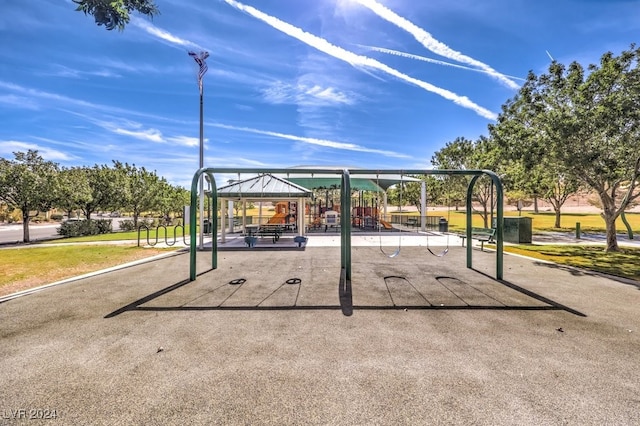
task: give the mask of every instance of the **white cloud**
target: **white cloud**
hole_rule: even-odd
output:
[[[32,99],[22,96],[12,94],[0,95],[0,104],[4,104],[14,108],[21,108],[25,109],[36,110],[40,109],[40,105]]]
[[[133,137],[134,138],[148,141],[158,143],[165,142],[160,131],[156,129],[150,129],[137,131],[133,130],[129,130],[120,128],[111,129],[114,133]]]
[[[302,86],[304,93],[315,98],[329,103],[342,104],[352,104],[353,100],[348,97],[345,93],[330,87],[322,87],[318,85],[314,85],[313,87],[309,88]]]
[[[307,144],[321,146],[335,149],[378,154],[388,157],[399,158],[410,158],[410,156],[390,151],[367,148],[356,144],[340,142],[317,138],[303,137],[281,133],[262,130],[245,127],[240,127],[221,124],[213,124],[212,126],[225,129],[245,132],[257,134],[305,143]]]
[[[319,84],[309,84],[301,82],[295,85],[289,84],[279,81],[272,84],[267,88],[263,90],[263,94],[265,101],[275,104],[293,104],[323,106],[331,106],[341,104],[350,105],[355,103],[355,97],[342,91],[333,87],[325,87]]]
[[[167,137],[167,142],[178,144],[178,145],[192,147],[199,146],[199,138],[197,137],[179,136],[176,136],[172,137]],[[205,139],[204,142],[206,143],[209,139]]]
[[[174,144],[182,146],[193,147],[199,145],[199,138],[181,135],[171,136],[164,136],[161,130],[154,128],[147,128],[141,123],[132,120],[124,119],[119,119],[112,121],[100,120],[81,114],[74,114],[82,117],[100,127],[113,133],[131,137],[137,139],[155,143],[165,143]],[[205,143],[208,141],[205,138]]]
[[[29,150],[36,150],[45,159],[51,161],[68,161],[74,158],[73,157],[63,152],[47,147],[42,146],[32,143],[11,140],[0,142],[0,155],[1,155],[8,159],[13,159],[13,152],[25,152]]]
[[[54,70],[50,72],[44,72],[40,74],[46,76],[51,76],[67,78],[86,79],[87,77],[96,76],[108,78],[120,78],[121,75],[113,72],[106,69],[102,69],[93,71],[87,71],[70,68],[66,66],[60,65],[54,65]]]
[[[355,0],[356,2],[369,9],[380,17],[413,35],[414,38],[427,49],[435,53],[448,58],[477,67],[485,71],[490,75],[511,89],[518,89],[519,85],[512,81],[506,76],[484,63],[452,49],[445,44],[435,39],[431,34],[387,8],[383,5],[374,0]]]
[[[81,107],[84,109],[94,109],[107,110],[121,112],[125,114],[136,113],[119,108],[95,104],[85,101],[54,93],[28,88],[12,83],[5,82],[0,80],[0,88],[4,88],[19,93],[20,97],[24,98],[33,105],[34,103],[33,98],[44,99],[48,101],[54,101],[67,104],[70,104]]]
[[[497,114],[476,104],[466,97],[409,76],[374,59],[351,52],[334,45],[322,38],[306,32],[301,29],[262,12],[250,6],[245,5],[234,0],[224,0],[230,5],[264,22],[283,33],[295,38],[312,47],[356,67],[368,68],[377,70],[419,87],[429,92],[434,93],[461,106],[472,110],[481,116],[493,120],[497,119]]]

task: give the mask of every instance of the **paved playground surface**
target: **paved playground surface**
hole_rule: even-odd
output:
[[[27,417],[56,413],[56,420],[41,420],[47,424],[161,425],[174,424],[394,424],[577,424],[640,424],[640,285],[506,254],[503,282],[495,281],[495,253],[473,250],[473,270],[466,268],[464,248],[453,244],[445,257],[430,256],[423,246],[403,246],[400,255],[390,260],[374,245],[353,246],[353,278],[350,287],[340,285],[340,248],[310,245],[303,250],[220,251],[217,270],[210,270],[211,252],[198,252],[198,280],[189,283],[189,258],[185,253],[56,286],[0,304],[0,424],[38,424]]]

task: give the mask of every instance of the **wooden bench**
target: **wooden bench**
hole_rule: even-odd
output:
[[[483,250],[484,242],[492,243],[494,242],[496,229],[494,228],[488,228],[472,227],[471,238],[480,242],[481,244],[481,250]],[[467,236],[465,235],[458,235],[462,240],[462,246],[464,247],[465,240]]]

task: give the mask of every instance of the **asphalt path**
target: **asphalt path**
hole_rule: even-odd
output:
[[[495,253],[473,250],[473,269],[465,267],[466,249],[452,245],[447,257],[430,256],[423,247],[404,247],[401,254],[390,260],[376,247],[352,247],[352,281],[340,282],[340,247],[308,247],[303,250],[252,250],[220,252],[218,268],[212,270],[210,256],[199,254],[197,281],[188,282],[189,254],[182,253],[69,282],[0,303],[0,424],[138,425],[301,425],[640,425],[640,328],[638,284],[554,264],[513,256],[505,258],[505,280],[494,280]]]
[[[39,241],[51,239],[59,237],[58,230],[60,226],[59,224],[50,224],[42,225],[38,224],[29,226],[30,241]],[[23,240],[23,224],[8,224],[0,226],[0,244],[12,244],[20,242]]]

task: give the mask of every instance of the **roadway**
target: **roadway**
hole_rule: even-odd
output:
[[[60,226],[60,223],[51,224],[53,223],[39,224],[33,223],[29,225],[30,242],[34,242],[59,238],[58,230]],[[0,245],[19,243],[23,241],[23,227],[22,223],[15,224],[10,224],[0,223]],[[112,225],[114,230],[119,230],[119,222],[128,218],[108,218],[112,220]]]

